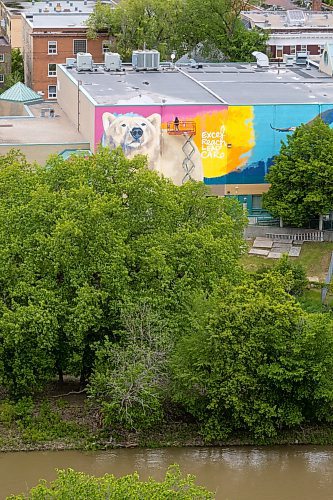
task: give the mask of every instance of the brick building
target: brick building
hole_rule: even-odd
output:
[[[282,11],[264,11],[256,10],[250,11],[242,12],[242,20],[249,29],[260,28],[269,33],[268,48],[269,55],[271,59],[279,60],[283,59],[285,55],[296,55],[297,52],[307,52],[311,59],[319,59],[326,43],[333,43],[333,12],[292,10]]]
[[[4,37],[0,37],[0,88],[4,85],[6,77],[6,75],[10,74],[11,70],[11,49],[10,45]]]
[[[45,99],[56,99],[57,93],[56,64],[65,63],[66,58],[75,58],[78,52],[91,52],[94,62],[102,62],[104,58],[104,52],[108,50],[108,36],[101,34],[95,39],[88,39],[86,23],[90,12],[84,12],[87,2],[48,2],[46,10],[39,8],[42,12],[22,14],[23,22],[22,32],[23,36],[23,50],[25,77],[25,83],[34,90],[42,93]],[[77,4],[82,4],[82,9],[79,9]]]

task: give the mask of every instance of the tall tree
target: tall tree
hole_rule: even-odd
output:
[[[121,314],[123,305],[147,298],[156,310],[174,315],[174,335],[186,324],[187,301],[195,290],[210,291],[224,275],[235,281],[240,272],[237,260],[243,249],[242,231],[245,221],[241,207],[235,201],[207,197],[208,189],[201,183],[190,182],[180,188],[146,167],[146,158],[140,156],[128,161],[121,151],[102,150],[90,158],[72,157],[66,161],[58,157],[52,157],[45,168],[28,164],[23,157],[14,152],[0,158],[0,383],[16,394],[25,394],[41,387],[53,374],[80,373],[83,383],[88,380],[93,367],[96,342],[119,342],[125,328]]]
[[[332,322],[320,315],[307,315],[288,293],[284,292],[285,284],[276,274],[271,273],[258,280],[245,282],[241,286],[231,287],[226,286],[208,298],[199,298],[188,325],[187,334],[180,339],[173,357],[174,396],[202,424],[202,433],[208,441],[226,438],[231,432],[248,431],[258,438],[276,435],[277,429],[296,426],[304,422],[323,421],[330,422],[333,399],[333,349]]]
[[[282,144],[280,152],[275,158],[274,163],[266,178],[271,185],[269,191],[264,195],[263,200],[264,207],[274,215],[282,218],[285,223],[301,227],[311,220],[329,212],[333,209],[333,131],[318,117],[311,123],[299,126],[292,135],[287,136],[287,142]]]
[[[107,31],[110,36],[112,48],[120,53],[124,58],[129,59],[133,50],[145,47],[159,49],[163,59],[168,58],[174,50],[179,57],[187,53],[198,52],[209,59],[241,61],[249,61],[253,60],[252,54],[253,50],[266,51],[267,35],[258,30],[248,31],[241,21],[239,15],[246,5],[245,0],[183,0],[179,2],[172,0],[165,2],[161,0],[124,0],[114,9],[107,5],[98,3],[88,22],[90,36],[94,37],[99,31]]]

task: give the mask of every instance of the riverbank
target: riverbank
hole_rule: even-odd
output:
[[[61,417],[61,421],[54,418],[54,414],[52,409],[53,418],[42,424],[41,418],[37,421],[31,420],[26,426],[19,422],[14,422],[9,425],[0,424],[0,452],[75,450],[104,450],[124,448],[150,448],[197,447],[256,446],[293,445],[333,445],[333,426],[306,426],[302,428],[283,430],[275,436],[270,438],[260,439],[244,434],[233,435],[222,441],[205,442],[200,434],[200,430],[196,424],[184,422],[165,422],[156,429],[144,432],[128,432],[124,430],[112,430],[108,432],[96,427],[96,423],[90,421],[91,415],[82,410],[76,414],[72,415],[71,421],[66,417]]]

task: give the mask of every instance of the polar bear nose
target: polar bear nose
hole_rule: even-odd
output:
[[[142,137],[143,133],[143,132],[142,128],[138,127],[133,127],[130,132],[134,140],[138,140]]]

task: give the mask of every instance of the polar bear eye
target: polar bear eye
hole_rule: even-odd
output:
[[[141,126],[144,127],[146,126],[146,123],[141,123]]]
[[[120,127],[126,127],[126,124],[124,123],[120,125],[122,126]]]

